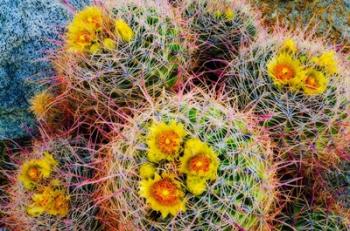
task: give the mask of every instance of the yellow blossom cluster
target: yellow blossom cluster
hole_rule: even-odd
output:
[[[122,19],[118,19],[114,20],[105,13],[102,8],[95,6],[89,6],[77,13],[68,27],[66,42],[67,49],[72,52],[83,53],[88,52],[92,54],[96,54],[102,50],[112,50],[116,47],[118,40],[122,40],[124,42],[131,42],[134,37],[134,32],[126,22]]]
[[[278,87],[287,87],[293,91],[301,91],[308,95],[318,95],[326,91],[330,80],[331,76],[337,73],[337,63],[335,57],[335,53],[332,51],[327,51],[317,56],[309,56],[309,54],[305,54],[301,51],[299,51],[296,42],[292,39],[286,39],[281,45],[277,54],[267,62],[267,71],[269,76]]]
[[[40,215],[45,212],[50,215],[59,216],[66,216],[68,212],[69,202],[69,198],[64,190],[60,189],[61,185],[60,181],[57,179],[51,179],[51,180],[48,186],[46,185],[58,163],[54,158],[49,152],[45,151],[42,158],[38,159],[31,159],[24,162],[21,166],[18,178],[26,190],[31,191],[35,190],[31,196],[32,203],[27,206],[27,211],[28,215],[35,217]]]
[[[141,165],[139,172],[141,178],[140,185],[140,189],[139,193],[141,197],[145,198],[148,205],[154,210],[160,212],[163,218],[167,217],[169,213],[174,216],[181,211],[186,211],[186,198],[185,196],[186,190],[196,196],[200,195],[206,190],[208,180],[212,181],[216,180],[219,161],[216,153],[205,143],[196,138],[191,138],[185,141],[187,134],[182,124],[175,121],[170,121],[169,123],[159,122],[153,122],[149,129],[146,140],[147,140],[148,150],[147,156],[149,161]],[[177,167],[177,173],[164,172],[159,175],[156,165],[169,161]],[[181,182],[186,178],[185,184]]]

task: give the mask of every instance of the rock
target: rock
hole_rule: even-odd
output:
[[[54,40],[58,40],[63,31],[66,24],[70,17],[69,7],[64,2],[68,3],[77,8],[81,8],[90,2],[87,0],[73,0],[69,1],[49,0],[2,0],[0,3],[0,68],[0,139],[13,139],[31,135],[35,126],[35,120],[28,109],[30,98],[38,91],[46,87],[35,82],[36,81],[52,76],[53,72],[49,62],[44,59],[48,51],[55,49]]]

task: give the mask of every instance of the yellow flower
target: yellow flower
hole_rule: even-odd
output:
[[[100,52],[101,48],[101,47],[98,43],[94,43],[96,44],[91,45],[89,50],[91,54],[96,54]]]
[[[141,165],[140,170],[140,177],[144,179],[148,178],[152,178],[154,175],[156,171],[155,166],[154,168],[153,164],[149,163],[145,163]]]
[[[296,43],[293,39],[289,38],[287,39],[285,39],[282,44],[280,48],[280,52],[287,52],[296,53],[297,51],[297,47]]]
[[[117,34],[121,37],[123,41],[128,42],[130,42],[134,37],[134,33],[133,31],[127,23],[122,19],[117,19],[115,22],[115,29]]]
[[[67,39],[67,47],[69,51],[74,52],[85,52],[88,48],[93,42],[97,38],[96,35],[95,31],[91,29],[84,28],[84,24],[80,25],[80,23],[76,23],[78,24],[72,24],[68,26]]]
[[[32,204],[28,206],[26,210],[28,214],[29,215],[33,217],[36,217],[41,215],[45,212],[45,208],[44,208],[40,206],[34,205],[36,204]]]
[[[52,195],[54,194],[54,190],[50,187],[45,187],[40,189],[40,192],[36,193],[32,195],[32,202],[27,208],[27,212],[29,215],[34,217],[39,216],[45,212],[52,202]]]
[[[107,38],[103,40],[104,49],[105,48],[109,50],[111,50],[115,49],[116,45],[116,42],[113,40],[109,38]]]
[[[158,162],[162,160],[172,160],[178,156],[181,145],[183,138],[186,134],[182,124],[172,121],[168,124],[162,122],[158,123],[154,122],[149,129],[149,133],[147,137],[147,142],[149,150],[148,153],[148,159],[153,162]]]
[[[201,178],[199,177],[191,176],[187,176],[186,183],[187,189],[194,195],[198,196],[202,194],[206,189],[206,179]]]
[[[328,83],[329,82],[327,77],[321,72],[313,69],[309,69],[305,71],[305,76],[304,74],[303,80],[301,85],[303,89],[305,94],[310,95],[317,95],[322,93],[327,89]]]
[[[26,189],[31,189],[44,178],[48,178],[50,176],[53,169],[57,164],[57,163],[54,159],[49,153],[45,152],[43,158],[39,159],[34,159],[27,161],[22,164],[19,176],[19,179],[23,185]]]
[[[337,73],[337,68],[338,70],[337,63],[335,57],[335,52],[333,51],[329,51],[325,52],[318,57],[314,57],[310,60],[313,62],[317,65],[324,68],[327,73],[332,75],[333,74]]]
[[[97,37],[97,31],[101,30],[103,25],[104,18],[103,13],[101,8],[94,6],[90,6],[77,13],[74,17],[72,22],[68,26],[67,38],[67,42],[68,50],[74,52],[85,52],[88,48]]]
[[[165,218],[170,214],[175,216],[181,211],[185,211],[186,209],[185,205],[186,201],[184,197],[184,193],[181,189],[180,183],[174,179],[174,176],[167,174],[163,174],[161,178],[157,173],[153,179],[145,179],[140,182],[140,189],[139,193],[141,197],[145,198],[148,205],[154,210],[160,212],[163,218]]]
[[[51,154],[47,151],[46,150],[43,154],[43,158],[41,159],[46,166],[47,168],[52,170],[57,164],[57,162],[52,155],[53,154]]]
[[[50,205],[49,205],[47,209],[47,213],[51,215],[64,217],[68,214],[69,210],[69,197],[64,191],[60,190],[55,190],[52,196],[52,200]]]
[[[34,159],[27,161],[22,164],[20,172],[19,179],[21,181],[25,188],[30,189],[34,187],[36,183],[40,182],[43,178],[47,178],[50,176],[53,169],[57,164],[56,160],[54,159],[52,155],[47,152],[44,152],[44,157],[40,159]]]
[[[55,216],[61,216],[63,217],[67,215],[69,210],[69,198],[63,190],[59,190],[55,189],[51,186],[44,186],[46,187],[42,188],[40,192],[38,193],[33,194],[32,198],[32,202],[27,208],[27,213],[31,216],[35,217],[45,213]]]
[[[276,57],[272,58],[267,64],[268,75],[269,75],[277,86],[286,85],[288,84],[291,85],[297,84],[297,80],[298,82],[302,73],[302,68],[300,62],[292,57],[292,56],[286,53],[281,53]]]
[[[102,28],[104,19],[103,13],[102,9],[96,6],[90,6],[85,8],[76,14],[73,19],[72,24],[74,24],[81,25],[82,29],[84,27],[90,29],[94,31],[100,30]]]
[[[54,101],[54,97],[49,93],[47,91],[43,91],[33,96],[35,97],[33,97],[30,101],[30,110],[33,112],[37,119],[42,119],[46,117],[50,108],[50,104]]]
[[[217,177],[217,171],[219,163],[219,160],[216,154],[207,144],[202,142],[198,139],[189,139],[185,145],[184,156],[180,158],[180,173],[184,173],[188,176],[192,176],[199,177],[206,179],[215,180]]]
[[[230,8],[226,8],[228,9],[225,9],[224,15],[225,15],[226,20],[231,21],[234,19],[235,15],[234,11]]]

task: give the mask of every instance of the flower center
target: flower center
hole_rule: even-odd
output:
[[[157,144],[159,149],[164,153],[168,155],[175,154],[179,146],[179,144],[180,138],[178,134],[173,131],[165,131],[160,134],[157,139],[158,143]]]
[[[287,64],[277,64],[275,68],[275,74],[277,79],[286,81],[291,79],[294,78],[295,74],[295,72],[291,66]]]
[[[37,181],[40,177],[40,172],[38,168],[36,167],[31,167],[30,169],[29,167],[27,174],[29,178],[33,181]]]
[[[196,173],[201,172],[199,171],[205,172],[209,171],[211,160],[206,156],[202,154],[199,154],[189,159],[188,164],[188,168],[191,172],[195,172]]]
[[[90,23],[94,22],[93,18],[92,17],[88,17],[87,21]]]
[[[170,180],[172,179],[165,178],[163,179],[158,181],[153,184],[151,188],[151,193],[154,199],[159,203],[163,205],[173,205],[177,203],[179,198],[178,199],[177,190],[177,186]]]
[[[49,201],[49,200],[48,196],[45,196],[39,203],[40,206],[45,207],[48,205]]]
[[[65,200],[61,194],[60,196],[58,196],[55,200],[55,208],[59,209],[60,208],[64,206],[65,204]]]
[[[81,32],[78,37],[78,42],[81,43],[85,44],[86,43],[90,42],[91,39],[89,33],[87,32]]]
[[[316,77],[310,76],[308,78],[307,76],[305,83],[307,87],[312,89],[316,89],[318,88],[318,84],[315,78]]]

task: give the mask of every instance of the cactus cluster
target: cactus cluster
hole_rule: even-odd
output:
[[[11,160],[13,163],[12,170],[1,171],[8,179],[8,183],[2,186],[2,191],[7,199],[1,201],[0,207],[3,214],[0,221],[6,224],[12,230],[42,230],[93,229],[99,225],[95,216],[97,209],[93,206],[91,194],[94,190],[89,183],[92,177],[93,170],[89,165],[93,154],[88,148],[83,146],[83,142],[79,140],[58,139],[50,141],[37,141],[33,146],[28,149],[23,149],[19,153],[15,153]]]
[[[350,142],[350,74],[344,51],[311,34],[278,28],[271,34],[261,26],[259,12],[243,0],[148,0],[98,1],[76,12],[66,0],[65,5],[73,13],[71,21],[62,34],[61,41],[52,41],[61,47],[50,54],[56,74],[45,83],[50,84],[48,89],[37,93],[28,103],[37,120],[40,133],[29,144],[22,142],[22,149],[12,143],[12,148],[0,146],[8,155],[0,160],[0,224],[12,230],[235,230],[269,231],[280,230],[350,230],[349,178]]]
[[[274,210],[279,202],[279,183],[275,174],[277,166],[273,161],[269,138],[263,134],[263,129],[257,126],[251,115],[237,112],[227,99],[216,99],[212,96],[197,92],[191,92],[190,94],[174,96],[164,95],[136,116],[122,134],[122,138],[118,139],[110,144],[110,152],[109,167],[106,174],[112,176],[102,188],[105,198],[117,193],[119,197],[112,197],[106,213],[118,218],[118,223],[126,226],[128,230],[165,230],[170,229],[181,230],[185,229],[202,230],[237,230],[241,229],[268,230],[273,230],[272,225],[274,217]]]

